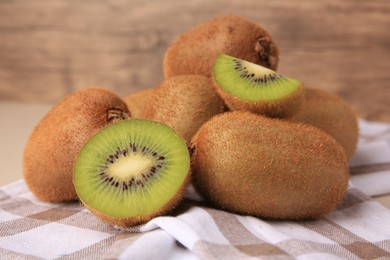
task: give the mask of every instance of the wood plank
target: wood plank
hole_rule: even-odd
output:
[[[360,1],[344,0],[299,1],[277,0],[272,1],[260,0],[231,1],[223,0],[214,1],[198,0],[189,1],[171,0],[162,1],[120,0],[111,1],[95,0],[79,1],[73,0],[0,0],[0,100],[16,100],[34,102],[54,103],[70,91],[91,85],[105,86],[123,96],[136,91],[157,85],[162,79],[162,60],[166,48],[179,34],[216,15],[235,13],[255,20],[269,31],[279,45],[281,54],[280,72],[300,79],[308,86],[326,89],[341,96],[350,103],[361,118],[390,121],[388,106],[390,99],[388,64],[390,59],[390,36],[388,29],[390,22],[390,6],[387,0]]]

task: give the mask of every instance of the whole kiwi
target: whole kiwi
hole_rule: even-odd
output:
[[[152,93],[153,93],[154,88],[149,88],[131,94],[124,98],[124,100],[132,114],[132,118],[141,118],[141,119],[145,117],[145,111],[148,105],[149,105],[149,101]]]
[[[350,106],[342,99],[336,95],[327,92],[323,90],[311,88],[306,88],[304,92],[305,100],[303,105],[299,111],[293,116],[292,120],[298,122],[306,123],[316,127],[322,130],[334,138],[345,150],[348,160],[352,157],[355,152],[357,146],[359,135],[359,130],[357,118]]]
[[[278,48],[268,32],[255,22],[236,15],[226,15],[217,17],[202,23],[181,35],[170,45],[165,54],[163,64],[164,76],[167,78],[177,75],[188,74],[199,74],[210,77],[215,59],[219,53],[223,53],[276,70],[278,65]]]
[[[215,115],[224,112],[224,104],[218,95],[214,87],[211,79],[200,75],[180,75],[165,80],[154,90],[152,94],[145,112],[145,118],[151,120],[157,121],[166,124],[174,129],[189,143],[192,137],[203,123]]]
[[[108,90],[100,88],[87,88],[72,93],[61,100],[46,114],[36,126],[32,132],[25,147],[23,159],[24,177],[28,187],[40,200],[51,202],[58,202],[73,201],[77,199],[76,191],[72,182],[72,177],[73,167],[77,157],[78,153],[88,139],[106,125],[129,117],[130,114],[124,101],[119,97]]]
[[[318,129],[308,125],[268,118],[250,113],[235,111],[215,116],[201,127],[192,140],[192,159],[193,181],[195,187],[202,195],[214,205],[229,211],[272,219],[288,219],[293,220],[318,218],[334,209],[341,200],[346,192],[349,176],[347,160],[342,147],[328,135]]]

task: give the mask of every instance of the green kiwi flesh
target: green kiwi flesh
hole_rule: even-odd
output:
[[[265,67],[240,59],[224,54],[217,55],[217,58],[213,70],[215,80],[224,90],[241,99],[250,101],[269,100],[273,100],[281,98],[291,93],[301,87],[301,83],[297,80],[285,77]]]
[[[235,111],[217,115],[204,124],[192,139],[191,149],[192,153],[191,160],[194,186],[203,196],[215,206],[230,211],[264,218],[297,220],[319,218],[333,210],[343,198],[347,189],[349,174],[347,160],[343,149],[333,138],[316,128],[308,125],[295,123],[284,120],[268,118],[248,112]]]
[[[223,54],[219,54],[216,59],[213,69],[213,76],[218,92],[224,100],[231,110],[246,110],[272,117],[281,117],[283,118],[290,117],[298,111],[303,102],[303,87],[300,81],[283,76],[265,67],[237,58]]]
[[[188,150],[184,141],[173,129],[164,124],[152,121],[140,119],[131,119],[116,123],[104,128],[87,142],[79,154],[74,169],[73,180],[77,194],[84,205],[104,221],[110,224],[122,227],[132,226],[147,221],[156,216],[166,213],[178,204],[188,180],[190,169],[190,163]]]

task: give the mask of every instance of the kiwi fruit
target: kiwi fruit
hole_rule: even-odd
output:
[[[180,75],[165,80],[156,88],[152,94],[147,108],[145,112],[145,118],[164,123],[175,129],[188,143],[201,125],[213,116],[224,111],[224,104],[216,92],[213,86],[212,80],[201,75]]]
[[[349,174],[346,156],[341,146],[330,136],[314,127],[289,121],[264,117],[248,112],[237,111],[223,113],[212,118],[201,127],[192,140],[191,151],[193,182],[196,190],[215,206],[233,212],[272,219],[287,219],[291,220],[316,219],[333,210],[342,199],[347,189]]]
[[[93,134],[97,133],[100,129],[109,124],[129,117],[130,114],[124,101],[118,96],[107,90],[100,88],[86,88],[70,94],[57,103],[41,120],[32,131],[24,150],[23,160],[24,178],[29,189],[41,200],[51,202],[56,202],[75,201],[77,197],[72,181],[72,170],[78,153],[84,144]]]
[[[145,89],[131,94],[124,98],[124,100],[132,114],[132,118],[139,118],[143,119],[144,118],[144,114],[146,109],[149,104],[150,97],[153,92],[154,88],[148,88],[150,89]]]
[[[269,69],[253,63],[224,54],[219,54],[215,62],[213,69],[213,74],[214,84],[218,93],[231,111],[249,111],[270,117],[289,118],[293,116],[300,108],[304,101],[303,86],[300,81],[283,76]]]
[[[306,123],[316,127],[322,130],[334,138],[345,150],[348,160],[354,155],[357,146],[359,135],[359,130],[357,118],[355,114],[351,108],[342,98],[323,90],[311,88],[305,88],[305,102],[301,109],[292,118],[293,121]]]
[[[106,223],[119,227],[128,227],[148,221],[152,218],[166,213],[175,207],[181,199],[190,175],[190,159],[187,147],[183,139],[171,128],[164,124],[152,121],[140,119],[131,119],[118,122],[104,128],[91,138],[80,151],[74,169],[73,180],[78,196],[85,206]]]
[[[278,65],[279,55],[278,49],[274,41],[266,30],[256,23],[242,17],[234,15],[217,16],[213,19],[200,24],[194,28],[180,35],[170,46],[164,55],[163,68],[165,78],[186,74],[198,74],[211,77],[212,68],[216,57],[219,53],[224,53],[276,70]]]

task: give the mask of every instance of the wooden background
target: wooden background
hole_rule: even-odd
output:
[[[71,91],[91,85],[104,86],[124,96],[141,89],[156,86],[162,79],[162,59],[167,46],[182,32],[205,20],[217,15],[233,13],[255,20],[269,31],[279,46],[281,54],[280,72],[301,80],[308,86],[326,89],[341,96],[350,103],[359,116],[368,119],[390,121],[390,0],[332,0],[311,1],[271,0],[212,1],[204,0],[115,0],[111,1],[91,0],[0,0],[0,101],[5,100],[29,102],[54,103]]]

